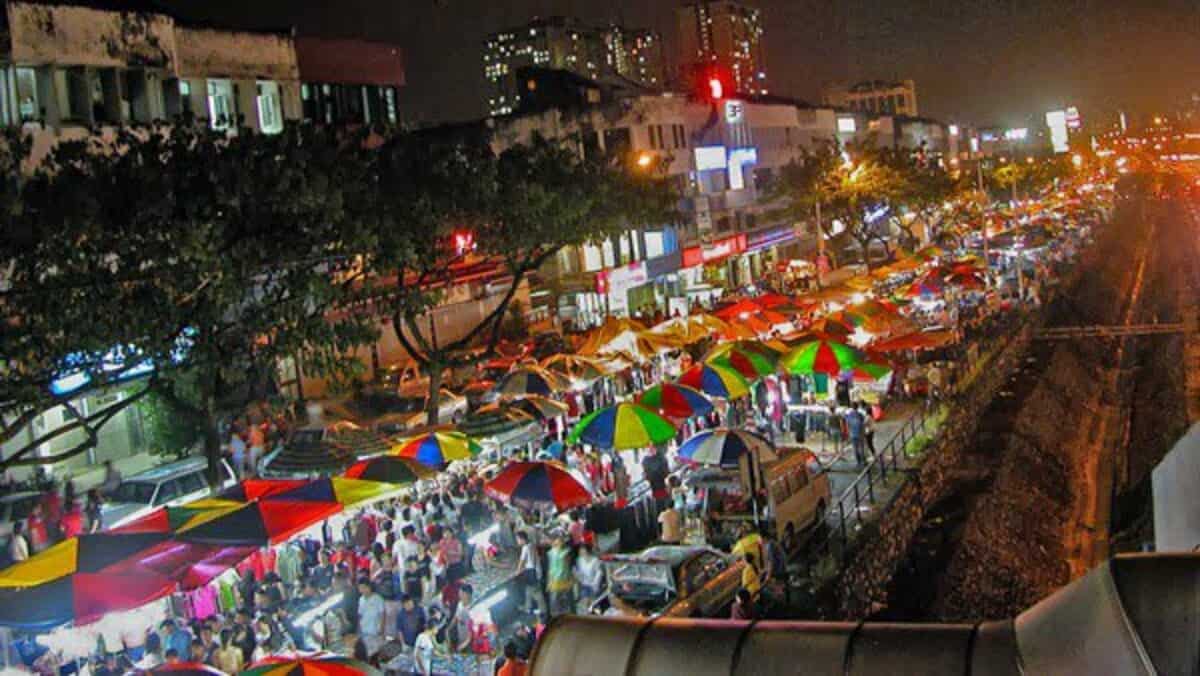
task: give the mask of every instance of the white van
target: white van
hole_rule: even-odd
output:
[[[148,514],[158,507],[179,505],[209,496],[215,492],[208,482],[206,476],[207,464],[205,458],[190,458],[159,466],[132,476],[124,480],[106,500],[101,511],[101,520],[105,530],[122,526]],[[229,465],[223,459],[220,463],[221,482],[218,490],[237,484],[237,479]]]

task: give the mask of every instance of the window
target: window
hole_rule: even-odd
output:
[[[235,124],[236,109],[232,81],[225,79],[213,79],[207,81],[207,92],[208,110],[211,128],[215,130],[226,130],[232,128]]]
[[[192,104],[192,90],[190,81],[185,80],[178,81],[178,89],[180,108],[180,112],[186,114],[194,114],[194,110]]]
[[[55,69],[54,74],[55,91],[60,107],[60,119],[89,123],[89,87],[87,70],[81,67],[72,67],[64,69]]]
[[[661,257],[666,254],[663,231],[646,231],[644,235],[646,259]]]
[[[204,490],[208,487],[200,473],[186,474],[178,479],[180,486],[181,494],[187,494]]]
[[[256,101],[258,110],[259,128],[262,133],[271,134],[278,133],[283,130],[283,123],[280,96],[280,85],[273,81],[258,81],[257,86],[257,94]]]
[[[180,486],[176,480],[169,480],[160,484],[158,492],[154,502],[155,505],[161,505],[180,496]]]
[[[41,119],[43,115],[38,95],[37,78],[36,71],[32,68],[25,68],[17,67],[15,72],[18,112],[21,121],[32,121]]]
[[[383,89],[384,99],[384,104],[386,121],[390,124],[398,124],[398,115],[396,97],[396,89],[393,87],[387,87]]]
[[[600,247],[592,244],[585,244],[582,248],[584,272],[594,272],[600,270],[604,267],[603,260],[603,254]]]

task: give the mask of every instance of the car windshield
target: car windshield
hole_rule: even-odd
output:
[[[660,563],[644,563],[625,561],[619,561],[609,564],[609,574],[612,590],[620,597],[626,600],[660,598],[666,598],[674,593],[674,585],[670,567]]]
[[[111,497],[112,502],[150,504],[155,491],[155,485],[151,483],[141,482],[130,481],[121,483]]]

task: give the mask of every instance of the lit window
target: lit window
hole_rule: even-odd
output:
[[[210,118],[210,126],[216,130],[224,130],[232,128],[236,124],[235,115],[234,91],[232,81],[226,79],[209,79],[207,83],[208,110]]]
[[[260,132],[269,134],[280,133],[283,129],[283,120],[281,106],[280,88],[279,84],[273,81],[258,81],[257,86],[257,95],[256,100],[258,111]]]

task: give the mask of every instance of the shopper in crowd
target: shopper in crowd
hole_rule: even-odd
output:
[[[100,494],[106,497],[111,496],[117,489],[122,481],[122,475],[115,467],[111,459],[104,462],[104,476],[99,488]]]
[[[552,546],[547,553],[547,586],[549,593],[549,613],[551,618],[573,611],[572,591],[574,586],[574,581],[571,557],[571,551],[567,546],[565,537],[559,533],[554,536]]]
[[[241,671],[245,663],[241,648],[234,644],[234,630],[226,628],[220,634],[219,646],[213,654],[212,666],[228,674],[235,674]]]
[[[518,657],[516,645],[510,641],[504,645],[504,662],[496,671],[496,676],[525,676],[527,668],[525,662]]]
[[[159,637],[164,650],[164,655],[168,652],[173,650],[177,656],[185,656],[190,654],[192,638],[189,632],[185,629],[178,627],[174,619],[167,619],[161,623]]]
[[[396,627],[397,635],[406,649],[411,651],[415,646],[418,636],[425,630],[427,619],[424,609],[418,604],[413,596],[406,594],[402,596],[402,607],[398,617]]]
[[[30,554],[30,546],[25,534],[25,523],[18,520],[13,523],[13,530],[10,539],[8,552],[10,558],[14,563],[24,561],[28,559]]]
[[[87,523],[87,532],[92,533],[100,532],[103,528],[102,517],[102,500],[100,492],[97,488],[88,491],[85,512]]]
[[[593,545],[585,542],[580,548],[574,567],[574,575],[579,594],[578,612],[586,613],[591,604],[598,598],[604,583],[604,568],[600,559],[595,555]]]
[[[528,532],[520,530],[517,534],[517,540],[520,551],[517,565],[518,583],[522,591],[521,601],[523,611],[530,614],[534,613],[533,606],[536,601],[539,612],[543,612],[547,609],[542,589],[542,582],[540,557],[536,549],[530,540]]]
[[[358,584],[359,593],[358,612],[358,634],[367,648],[368,655],[373,656],[384,643],[385,631],[385,607],[383,599],[375,590],[369,579],[361,578]]]
[[[731,607],[731,611],[730,618],[734,620],[752,620],[757,619],[752,593],[747,588],[740,588],[736,593],[735,600]]]

